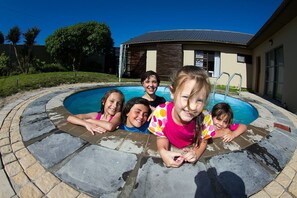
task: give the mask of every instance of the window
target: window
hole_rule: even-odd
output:
[[[252,56],[251,55],[237,54],[237,62],[241,63],[252,64]]]
[[[214,72],[215,58],[215,52],[213,51],[204,51],[198,50],[196,51],[195,52],[195,66],[201,67],[202,68],[207,71],[210,77],[213,77]]]
[[[284,63],[283,46],[276,48],[266,53],[265,58],[265,65],[266,63],[265,72],[265,95],[269,96],[269,97],[277,100],[280,101],[282,100],[282,93],[284,78]]]

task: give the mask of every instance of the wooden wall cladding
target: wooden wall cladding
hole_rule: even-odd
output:
[[[157,72],[160,76],[162,80],[168,80],[174,70],[176,70],[181,67],[182,67],[183,55],[182,48],[182,44],[158,44],[157,47]]]

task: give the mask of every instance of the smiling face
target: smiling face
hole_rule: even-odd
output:
[[[220,116],[213,117],[213,122],[215,130],[217,130],[224,129],[228,127],[230,122],[230,119],[227,114],[223,114]]]
[[[151,75],[149,76],[142,82],[142,86],[144,87],[146,94],[151,95],[155,95],[155,91],[156,92],[158,87],[158,83],[157,79],[155,75]]]
[[[197,84],[196,80],[186,80],[181,88],[174,93],[171,92],[171,96],[174,101],[174,108],[172,112],[172,115],[175,122],[179,124],[187,124],[200,114],[202,111],[206,101],[207,95],[205,88],[203,87],[198,91],[192,94],[192,90],[196,90]]]
[[[104,114],[112,115],[112,116],[114,115],[121,110],[121,106],[123,102],[123,98],[121,94],[116,92],[112,92],[114,93],[111,93],[103,104],[104,106]]]
[[[149,112],[149,108],[146,106],[142,104],[136,104],[134,105],[133,105],[129,112],[125,115],[127,116],[126,125],[129,127],[135,127],[139,128],[140,127],[144,124],[145,124],[148,118]]]

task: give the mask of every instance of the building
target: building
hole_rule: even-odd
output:
[[[221,77],[217,83],[226,85],[229,79],[227,75],[222,74],[236,75],[230,81],[230,86],[241,86],[282,105],[292,112],[297,113],[297,89],[293,85],[293,80],[297,72],[297,56],[296,52],[297,40],[297,11],[297,1],[291,0],[284,0],[271,17],[255,35],[227,31],[207,30],[174,30],[149,32],[131,39],[125,42],[121,45],[120,56],[120,65],[119,72],[134,77],[139,77],[142,72],[149,70],[154,70],[164,79],[168,79],[171,71],[176,69],[185,65],[195,65],[199,67],[203,67],[208,73],[212,80]]]

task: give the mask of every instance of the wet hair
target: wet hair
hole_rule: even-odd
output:
[[[100,111],[103,115],[104,113],[104,105],[109,96],[113,93],[119,93],[121,96],[123,100],[122,101],[120,110],[121,112],[124,104],[124,96],[122,92],[120,90],[116,89],[112,89],[108,91],[104,94],[104,95],[101,100],[101,109]]]
[[[126,123],[127,119],[127,115],[130,111],[133,106],[137,104],[141,104],[146,106],[148,109],[148,115],[152,114],[151,113],[151,110],[149,105],[149,101],[141,97],[135,97],[133,98],[128,101],[127,102],[123,108],[122,112],[121,117],[123,123]]]
[[[141,75],[141,80],[140,81],[142,85],[144,81],[151,76],[155,76],[155,78],[156,76],[158,87],[160,83],[160,79],[159,75],[155,72],[151,70],[147,71]]]
[[[186,82],[190,80],[194,80],[196,81],[196,85],[190,94],[187,105],[189,110],[191,110],[189,103],[190,99],[197,93],[198,93],[203,89],[205,89],[206,93],[206,100],[211,90],[211,86],[208,75],[207,74],[205,70],[199,67],[190,65],[189,65],[181,67],[177,72],[172,75],[171,80],[171,86],[170,88],[171,92],[174,96],[174,101],[176,96],[176,95],[183,90],[184,86],[186,86]],[[203,122],[202,114],[200,114],[196,120],[196,126],[194,142],[196,142],[196,145],[199,145],[199,140],[201,135],[202,127],[202,120]]]
[[[230,126],[233,120],[233,113],[232,109],[229,104],[222,102],[221,103],[217,103],[212,109],[212,112],[211,113],[213,118],[215,117],[220,118],[222,116],[227,115],[227,121],[228,127]]]

